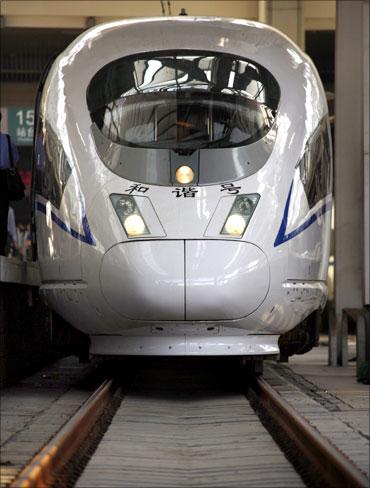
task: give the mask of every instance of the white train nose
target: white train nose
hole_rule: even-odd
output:
[[[103,293],[112,307],[122,315],[130,319],[147,320],[184,320],[185,309],[184,300],[184,240],[172,241],[168,240],[158,241],[134,241],[116,245],[104,255],[100,276]]]
[[[186,320],[228,320],[241,318],[248,315],[258,308],[265,298],[268,292],[270,279],[269,266],[266,256],[257,246],[244,242],[213,240],[186,241]]]
[[[249,243],[223,240],[207,240],[175,241],[167,240],[153,241],[136,241],[116,245],[106,253],[103,260],[100,277],[103,292],[110,305],[120,314],[131,319],[152,321],[157,320],[230,320],[245,317],[257,309],[267,295],[269,284],[269,266],[266,256],[259,248]]]

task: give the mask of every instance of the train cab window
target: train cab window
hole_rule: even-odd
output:
[[[331,169],[330,136],[330,127],[328,117],[324,117],[307,143],[305,152],[299,164],[300,176],[304,187],[310,209],[317,204],[316,203],[330,193],[331,183]]]
[[[115,143],[126,146],[159,149],[171,149],[177,152],[209,148],[219,148],[243,146],[253,143],[263,138],[273,126],[280,98],[280,90],[277,82],[268,70],[254,62],[224,53],[184,51],[168,51],[131,56],[117,60],[102,68],[92,79],[87,92],[87,102],[92,121],[106,138]]]
[[[53,131],[46,123],[45,127],[40,117],[37,122],[35,142],[35,167],[34,171],[35,183],[35,191],[53,204],[57,208],[59,208],[65,187],[71,173],[71,167],[61,145]]]

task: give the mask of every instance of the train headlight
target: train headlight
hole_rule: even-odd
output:
[[[123,227],[126,232],[128,237],[135,237],[150,234],[148,229],[137,205],[135,201],[134,197],[127,195],[120,195],[114,194],[109,196],[112,203]]]
[[[132,197],[121,196],[116,202],[115,208],[117,213],[120,217],[124,217],[128,215],[133,214],[135,210],[135,202],[134,202]]]
[[[145,223],[143,219],[140,215],[136,214],[132,214],[125,218],[124,222],[123,223],[125,229],[128,236],[139,236],[147,233],[146,231],[146,227]]]
[[[225,223],[224,228],[222,233],[224,233],[238,237],[242,235],[244,231],[246,226],[246,222],[243,216],[239,214],[233,214],[228,217]]]
[[[179,183],[183,184],[187,184],[192,182],[194,178],[194,173],[191,167],[187,166],[188,165],[184,165],[179,167],[176,171],[176,179]]]
[[[250,194],[248,195],[242,195],[235,198],[233,205],[222,229],[220,234],[236,237],[241,237],[243,234],[251,218],[259,200],[260,196],[257,194]]]

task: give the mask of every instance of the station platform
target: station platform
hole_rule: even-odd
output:
[[[356,376],[355,347],[354,341],[349,340],[349,364],[343,367],[328,366],[328,352],[327,337],[322,337],[320,346],[301,356],[294,356],[289,359],[289,363],[279,363],[268,361],[265,366],[264,377],[273,388],[314,427],[344,454],[370,478],[370,386],[357,381]]]
[[[39,288],[41,281],[39,262],[23,261],[16,258],[9,258],[1,256],[0,261],[0,386],[5,386],[36,371],[57,358],[69,354],[75,354],[80,347],[85,347],[87,338],[63,321],[56,318],[40,297]]]
[[[8,258],[0,255],[0,282],[5,283],[13,283],[28,286],[39,286],[41,281],[39,266],[37,262],[23,261],[13,258]]]
[[[18,378],[28,374],[52,358],[50,312],[40,300],[38,289],[41,281],[38,262],[27,262],[14,258],[9,258],[1,256],[0,261],[0,386],[4,386]]]

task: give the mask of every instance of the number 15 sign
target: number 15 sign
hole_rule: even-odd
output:
[[[34,110],[33,108],[27,107],[8,107],[8,129],[9,133],[13,140],[16,145],[32,145],[33,141]]]

